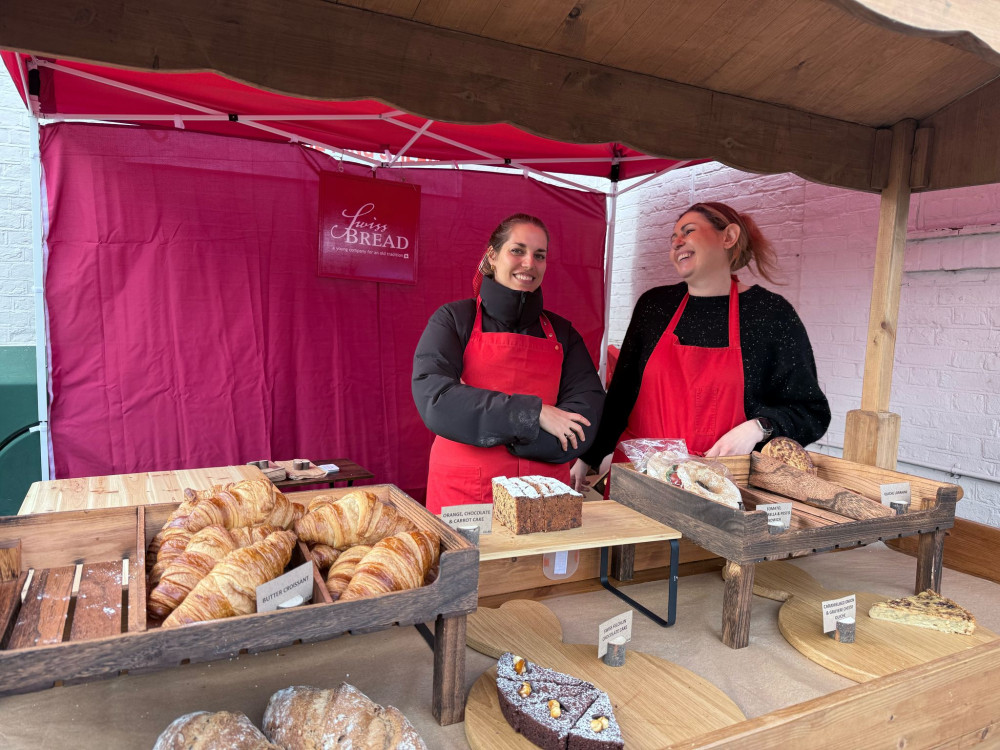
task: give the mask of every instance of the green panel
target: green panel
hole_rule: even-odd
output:
[[[1,346],[0,351],[0,436],[0,442],[18,430],[37,421],[36,366],[35,362],[36,350],[34,346]],[[16,514],[31,483],[41,479],[40,458],[41,454],[39,433],[29,433],[22,436],[0,451],[0,515]]]

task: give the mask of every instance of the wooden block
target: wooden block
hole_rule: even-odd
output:
[[[71,628],[70,640],[79,640],[103,637],[117,634],[122,631],[123,566],[122,560],[103,563],[88,564],[83,566]]]
[[[62,642],[71,599],[72,586],[75,575],[75,567],[63,567],[46,570],[36,570],[13,630],[8,646],[10,650]]]
[[[896,413],[861,410],[849,410],[846,417],[844,459],[859,463],[891,470],[895,470],[898,451],[900,423],[900,416]]]
[[[746,647],[749,643],[750,620],[753,594],[754,563],[739,565],[730,561],[725,570],[725,586],[723,600],[722,640],[725,645],[735,649]]]
[[[442,727],[465,720],[465,657],[467,616],[462,616],[448,618],[437,616],[435,627],[435,641],[432,695],[432,713]]]
[[[751,472],[749,482],[753,487],[759,487],[807,504],[831,510],[841,515],[860,520],[894,515],[894,511],[883,505],[832,483],[798,470],[773,458],[754,452],[751,457]]]
[[[915,593],[920,593],[928,588],[940,594],[943,562],[943,550],[945,535],[945,530],[938,530],[933,532],[920,534],[918,540],[917,563]]]
[[[21,570],[21,539],[17,539],[0,541],[0,582],[4,582],[16,580],[20,576]]]

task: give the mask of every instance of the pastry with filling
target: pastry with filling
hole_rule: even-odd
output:
[[[522,477],[496,477],[492,479],[494,514],[494,519],[505,526],[514,534],[521,534],[564,530],[581,527],[582,523],[582,494],[577,492],[561,481],[548,477],[533,475]]]
[[[970,612],[954,602],[928,589],[918,594],[908,597],[879,602],[872,606],[868,613],[871,618],[936,630],[943,632],[969,635],[975,631],[975,618]]]

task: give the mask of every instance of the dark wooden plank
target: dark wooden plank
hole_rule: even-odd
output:
[[[945,531],[939,530],[929,533],[920,534],[918,540],[917,563],[915,593],[930,589],[938,593],[941,593],[941,585]]]
[[[148,544],[147,539],[151,540],[155,534],[149,536],[146,531],[147,527],[146,520],[148,514],[146,506],[140,506],[137,510],[135,548],[129,556],[128,601],[128,631],[133,632],[144,630],[147,624],[146,595],[146,548]]]
[[[455,617],[437,617],[435,625],[435,640],[432,697],[432,713],[440,725],[450,725],[464,720],[465,706],[465,680],[466,614]]]
[[[845,516],[859,520],[894,515],[894,511],[888,507],[832,483],[796,469],[776,459],[754,452],[751,456],[751,472],[749,480],[750,485],[808,504],[828,509]]]
[[[735,649],[743,648],[749,645],[750,623],[755,565],[751,563],[739,565],[731,561],[726,563],[725,574],[725,584],[723,600],[722,629],[722,642],[729,647]]]
[[[75,567],[63,567],[47,570],[36,570],[29,587],[8,644],[8,650],[21,649],[62,642],[67,616],[71,601],[72,586],[75,575]]]
[[[122,560],[103,563],[91,563],[83,566],[71,626],[70,641],[109,636],[121,632],[122,624],[123,569]]]
[[[19,538],[0,541],[0,582],[14,581],[18,579],[21,573],[21,540]]]
[[[22,572],[16,580],[0,582],[0,649],[7,648],[7,644],[21,606],[21,593],[27,578],[27,572]]]
[[[322,485],[334,486],[338,483],[349,482],[374,478],[374,474],[350,459],[338,458],[334,459],[323,460],[312,462],[318,466],[332,463],[341,468],[339,472],[328,474],[326,477],[294,480],[288,479],[272,483],[282,491],[293,490],[301,486]]]
[[[610,571],[610,576],[619,581],[629,581],[634,577],[635,555],[636,551],[634,543],[629,545],[620,545],[611,548]]]

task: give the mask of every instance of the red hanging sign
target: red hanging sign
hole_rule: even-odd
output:
[[[318,275],[370,281],[415,284],[420,202],[420,186],[391,181],[357,177],[333,172],[322,172],[320,176],[319,197],[319,248]]]

